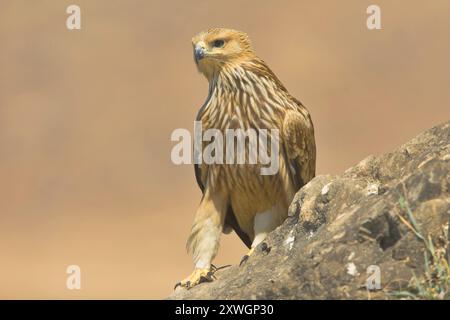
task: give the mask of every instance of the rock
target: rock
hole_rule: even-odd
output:
[[[287,220],[269,235],[266,242],[271,251],[258,249],[242,267],[234,266],[220,270],[216,274],[217,280],[210,283],[203,283],[190,290],[178,288],[168,299],[381,299],[398,298],[397,293],[408,291],[417,294],[411,282],[414,273],[419,279],[427,271],[424,257],[427,247],[421,236],[426,240],[430,237],[437,253],[441,247],[448,247],[448,227],[450,212],[449,184],[450,180],[450,121],[423,133],[393,152],[378,157],[369,156],[339,176],[325,175],[317,176],[297,193],[291,206]],[[369,291],[366,284],[373,270],[380,270],[380,290]],[[447,298],[448,293],[439,293]]]

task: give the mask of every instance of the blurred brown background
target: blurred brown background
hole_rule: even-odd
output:
[[[387,152],[424,130],[449,118],[450,82],[450,4],[449,0],[417,1],[242,1],[238,0],[220,1],[112,1],[0,0],[0,298],[163,298],[170,293],[175,282],[188,275],[192,269],[191,258],[186,254],[185,243],[200,196],[191,166],[174,166],[170,160],[170,134],[176,127],[192,130],[193,120],[207,93],[207,83],[193,65],[190,38],[200,30],[218,26],[230,27],[248,32],[258,53],[271,67],[291,92],[309,108],[315,124],[318,149],[318,173],[339,173],[368,155]],[[224,236],[216,264],[237,263],[246,250],[235,235]],[[366,7],[374,2],[382,8],[382,31],[369,31],[366,27]],[[82,31],[68,31],[65,26],[67,6],[74,3],[82,9]],[[80,265],[82,274],[82,288],[79,292],[66,289],[66,267],[72,264]]]

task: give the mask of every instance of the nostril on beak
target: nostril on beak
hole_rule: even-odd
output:
[[[195,60],[198,61],[204,58],[205,54],[204,53],[204,49],[202,47],[198,46],[196,46],[194,52]]]

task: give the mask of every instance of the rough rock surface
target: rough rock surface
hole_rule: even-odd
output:
[[[381,299],[392,298],[389,292],[401,291],[408,287],[413,274],[420,275],[425,269],[424,257],[425,245],[407,225],[409,220],[405,208],[400,205],[401,198],[406,199],[423,236],[430,236],[436,245],[446,241],[442,239],[449,222],[450,210],[450,121],[423,133],[393,152],[378,157],[369,156],[339,176],[322,175],[315,178],[298,192],[289,210],[289,216],[284,223],[270,234],[266,241],[270,251],[263,251],[261,244],[253,255],[242,267],[234,266],[220,270],[216,274],[217,280],[210,283],[203,283],[189,290],[178,288],[168,299],[365,299],[370,298]],[[372,265],[378,266],[380,271],[381,289],[369,292],[366,287],[368,273],[367,268]]]

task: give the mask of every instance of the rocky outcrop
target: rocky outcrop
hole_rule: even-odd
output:
[[[450,121],[423,133],[393,152],[377,157],[371,155],[339,176],[327,175],[317,176],[298,192],[289,210],[289,216],[284,223],[270,234],[266,241],[269,250],[260,245],[253,256],[242,266],[234,266],[216,271],[217,280],[210,283],[204,283],[190,290],[178,288],[168,299],[363,299],[424,298],[448,298],[449,276],[445,258],[445,251],[448,246],[448,227],[450,212]]]

